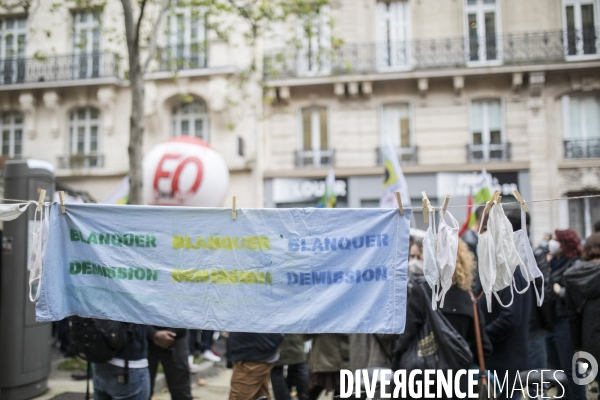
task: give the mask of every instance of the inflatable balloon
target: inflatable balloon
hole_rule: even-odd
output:
[[[154,147],[145,157],[143,161],[143,191],[146,204],[153,205],[187,206],[204,207],[221,207],[228,189],[229,181],[229,172],[225,161],[221,155],[200,139],[188,136],[181,136],[169,140]]]

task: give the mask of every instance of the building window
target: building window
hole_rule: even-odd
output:
[[[569,227],[575,230],[582,239],[586,238],[593,233],[593,227],[596,222],[600,220],[600,198],[596,197],[587,197],[589,198],[574,199],[568,200],[569,218]],[[568,197],[574,197],[594,195],[599,195],[600,192],[575,192],[573,193],[567,193]]]
[[[101,32],[101,10],[94,11],[78,11],[73,14],[73,53],[72,74],[74,78],[83,79],[101,76],[101,41],[102,37]]]
[[[22,113],[14,111],[2,113],[2,118],[0,121],[0,132],[2,132],[2,156],[16,159],[20,159],[22,156],[22,144],[23,140],[24,118]]]
[[[200,8],[190,6],[188,7],[178,7],[167,17],[165,35],[165,47],[160,54],[161,70],[175,70],[184,69],[203,68],[207,66],[207,47],[206,38],[205,17]]]
[[[207,107],[204,101],[200,100],[196,100],[186,103],[182,103],[172,109],[172,132],[173,136],[194,136],[208,142],[208,118]]]
[[[566,96],[562,97],[563,105],[564,153],[565,158],[583,158],[600,157],[600,95],[571,96]]]
[[[320,8],[316,18],[306,18],[298,21],[298,38],[300,38],[300,48],[297,62],[299,75],[311,75],[327,73],[331,70],[331,26],[330,7],[326,5]]]
[[[399,103],[395,104],[387,104],[382,106],[380,119],[381,141],[381,147],[379,153],[379,163],[382,162],[381,148],[390,142],[396,150],[400,161],[405,162],[413,163],[417,162],[417,149],[414,145],[411,123],[411,106],[407,103]]]
[[[309,107],[301,110],[301,149],[296,152],[296,165],[300,167],[305,166],[314,166],[314,167],[334,165],[334,152],[330,148],[329,138],[328,115],[327,109],[322,107]]]
[[[16,83],[23,82],[25,77],[25,63],[27,35],[27,17],[19,17],[17,18],[0,18],[0,70],[1,78],[4,84]]]
[[[468,39],[468,47],[469,61],[474,62],[478,62],[498,60],[501,58],[499,52],[501,48],[499,31],[498,6],[499,0],[466,0],[466,28]]]
[[[595,25],[596,21],[596,15],[598,11],[598,5],[597,0],[564,0],[565,9],[564,10],[564,22],[566,38],[566,52],[568,56],[572,56],[593,55],[598,53],[597,33]]]
[[[488,100],[482,100],[472,101],[470,111],[470,117],[471,143],[468,147],[468,157],[469,161],[483,162],[496,161],[505,161],[510,159],[510,148],[509,144],[505,142],[503,130],[503,113],[501,100],[497,99],[492,99]]]
[[[98,153],[99,149],[100,129],[100,114],[99,110],[93,107],[82,107],[73,110],[70,114],[69,127],[69,158],[66,165],[71,168],[96,167],[102,166],[102,158]]]
[[[409,39],[410,25],[410,10],[408,1],[404,0],[384,1],[378,1],[376,4],[376,41],[377,67],[381,69],[408,66],[410,45]]]

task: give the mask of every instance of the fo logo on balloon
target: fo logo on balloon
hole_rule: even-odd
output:
[[[156,146],[146,155],[143,162],[144,196],[146,204],[161,205],[208,207],[216,207],[221,206],[228,189],[229,177],[229,171],[222,156],[200,139],[185,136],[172,139]]]

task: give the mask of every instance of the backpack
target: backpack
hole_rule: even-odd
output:
[[[117,353],[131,342],[133,337],[132,324],[116,321],[98,319],[84,318],[77,316],[70,317],[69,323],[72,347],[77,356],[89,362],[96,363],[101,363],[106,362],[115,357]]]

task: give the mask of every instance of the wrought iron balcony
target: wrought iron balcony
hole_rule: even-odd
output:
[[[104,156],[97,154],[83,154],[79,153],[65,156],[59,156],[58,159],[59,169],[79,169],[96,168],[100,168],[104,166]]]
[[[595,139],[577,140],[564,140],[564,158],[568,159],[591,158],[596,158],[600,157],[600,138]]]
[[[470,144],[467,145],[467,162],[497,162],[510,161],[511,157],[511,143],[503,143],[501,144],[482,144],[478,145]]]
[[[112,77],[119,78],[119,59],[117,55],[112,53],[86,53],[84,54],[77,54],[31,58],[10,58],[0,59],[0,85],[54,81],[63,81]]]
[[[180,70],[184,70],[206,68],[208,60],[207,54],[207,48],[205,44],[192,44],[188,45],[174,46],[157,49],[156,59],[158,63],[158,71],[165,71],[172,72]]]
[[[295,163],[296,167],[315,167],[334,166],[335,162],[335,150],[299,150],[295,152]]]
[[[433,39],[422,39],[387,43],[345,44],[333,49],[286,49],[269,53],[264,58],[264,77],[272,79],[277,78],[362,73],[386,72],[396,70],[418,70],[436,68],[451,68],[483,66],[493,64],[533,64],[568,61],[585,57],[600,57],[600,27],[589,30],[566,30],[495,35]]]
[[[418,147],[414,146],[409,147],[396,147],[395,150],[397,154],[399,162],[402,164],[418,164]],[[383,150],[380,146],[376,149],[377,155],[377,164],[382,166],[383,162]]]

